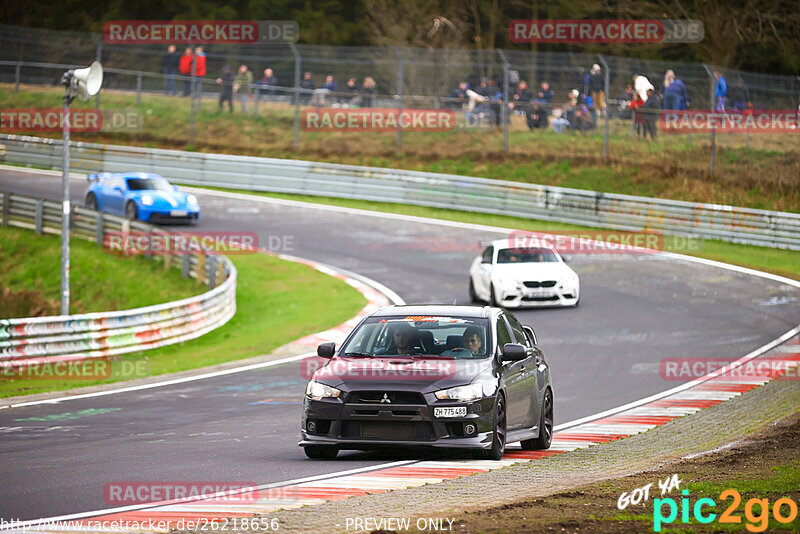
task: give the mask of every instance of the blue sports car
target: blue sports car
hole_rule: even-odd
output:
[[[131,220],[139,220],[152,222],[171,221],[196,221],[199,217],[200,209],[197,199],[194,195],[181,192],[160,175],[145,173],[99,173],[87,175],[90,185],[85,198],[86,208],[124,216]]]

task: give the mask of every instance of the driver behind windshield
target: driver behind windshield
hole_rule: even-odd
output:
[[[469,326],[464,331],[461,342],[461,347],[457,347],[443,352],[441,356],[465,357],[464,351],[466,350],[471,352],[473,356],[478,355],[481,351],[483,345],[481,337],[481,328],[477,326]]]

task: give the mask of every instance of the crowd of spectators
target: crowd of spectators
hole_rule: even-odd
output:
[[[605,86],[605,77],[600,66],[595,64],[571,82],[572,87],[562,95],[557,95],[549,81],[541,81],[535,90],[513,70],[510,74],[509,101],[505,103],[502,81],[481,77],[475,87],[464,81],[445,97],[445,106],[463,111],[469,117],[474,116],[495,127],[501,126],[503,111],[524,117],[528,128],[533,131],[551,127],[558,132],[569,130],[585,132],[596,128],[599,118],[609,115],[609,104],[617,106],[617,118],[631,120],[638,136],[657,138],[656,122],[662,110],[685,110],[691,108],[691,100],[685,83],[671,70],[666,71],[662,88],[657,89],[643,73],[636,74],[616,100],[607,98]],[[367,75],[360,81],[351,75],[341,87],[331,72],[318,87],[311,72],[305,72],[300,83],[301,101],[304,105],[340,107],[374,107],[377,94],[376,81]],[[225,65],[216,81],[220,87],[219,110],[227,103],[229,112],[233,111],[234,95],[239,102],[244,113],[248,113],[251,101],[271,98],[280,92],[279,80],[271,67],[266,67],[257,81],[247,65],[241,64],[235,75],[230,65]],[[163,57],[164,90],[167,95],[178,95],[178,77],[183,78],[183,96],[192,94],[192,78],[198,90],[206,73],[206,57],[202,47],[186,48],[181,55],[172,44]],[[714,107],[717,112],[753,110],[750,93],[740,78],[731,88],[720,71],[714,71]]]

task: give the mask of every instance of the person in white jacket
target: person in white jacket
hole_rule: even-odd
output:
[[[646,102],[648,97],[647,93],[648,89],[653,90],[655,93],[655,88],[645,76],[637,74],[633,76],[634,86],[634,90],[637,92],[644,102]]]

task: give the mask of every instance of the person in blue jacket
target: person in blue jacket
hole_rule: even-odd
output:
[[[672,70],[668,70],[665,76],[665,87],[664,92],[663,109],[668,110],[684,110],[689,107],[690,101],[686,87],[682,80],[675,78],[675,74]]]
[[[714,93],[716,105],[716,111],[724,111],[725,107],[727,92],[727,84],[725,79],[719,71],[714,71],[713,74],[716,80],[715,93]]]

